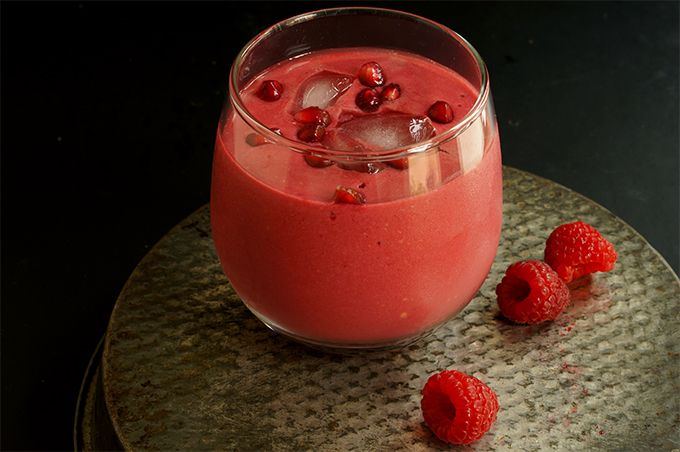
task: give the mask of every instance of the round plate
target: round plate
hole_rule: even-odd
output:
[[[208,206],[203,207],[172,230],[139,264],[124,288],[113,311],[103,351],[101,389],[118,442],[127,449],[408,450],[447,449],[424,425],[419,405],[421,389],[429,376],[444,369],[457,369],[480,378],[496,391],[501,407],[494,427],[470,448],[482,450],[542,450],[552,448],[580,450],[671,449],[680,445],[680,358],[680,282],[668,265],[640,235],[601,206],[550,181],[510,168],[504,168],[504,228],[496,260],[483,287],[466,309],[427,338],[398,351],[360,353],[348,356],[324,354],[292,342],[268,330],[242,304],[223,275],[210,238]],[[541,259],[545,240],[555,226],[579,219],[592,224],[613,242],[620,256],[614,271],[585,278],[572,288],[572,303],[556,321],[534,326],[513,325],[499,316],[494,290],[508,264],[521,259]]]

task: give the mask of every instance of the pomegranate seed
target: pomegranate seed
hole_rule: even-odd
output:
[[[333,161],[316,156],[311,154],[306,156],[305,154],[304,159],[307,164],[315,168],[322,168],[327,167],[333,165]]]
[[[315,124],[308,124],[299,129],[297,133],[297,137],[302,141],[307,142],[317,142],[321,140],[325,133],[325,127]]]
[[[409,166],[409,162],[408,158],[402,158],[394,160],[388,161],[386,163],[390,166],[397,169],[403,170],[408,168]]]
[[[383,85],[385,80],[381,66],[375,62],[368,62],[363,64],[359,70],[358,77],[361,83],[365,85],[365,86],[374,87]]]
[[[351,188],[338,185],[336,188],[334,200],[336,203],[359,204],[365,204],[366,200],[365,195],[361,192],[357,190]]]
[[[373,112],[377,110],[382,102],[380,97],[375,89],[369,88],[365,88],[358,93],[355,100],[356,105],[362,110],[368,112]]]
[[[449,104],[444,101],[437,101],[429,108],[428,112],[428,116],[434,121],[440,123],[448,123],[452,121],[454,116],[453,111]]]
[[[384,87],[381,92],[380,96],[383,101],[393,101],[399,98],[401,94],[401,90],[399,85],[393,83]]]
[[[275,80],[264,80],[261,85],[256,95],[261,99],[265,101],[274,101],[279,100],[283,91],[283,85],[279,82]]]
[[[345,110],[343,109],[337,117],[337,123],[339,124],[343,124],[343,123],[356,118],[363,115],[354,111],[349,110]]]
[[[355,163],[338,163],[338,166],[343,169],[348,170],[366,173],[373,174],[377,174],[385,168],[385,165],[378,163],[364,163],[359,162]]]
[[[245,140],[248,145],[255,147],[263,145],[269,143],[263,136],[256,133],[251,133],[247,135]]]
[[[315,106],[311,106],[301,110],[295,113],[294,117],[295,121],[305,124],[318,124],[323,126],[327,126],[331,123],[331,119],[329,114],[327,111]]]

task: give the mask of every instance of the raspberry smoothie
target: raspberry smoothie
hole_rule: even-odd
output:
[[[276,133],[265,137],[255,132],[235,110],[228,111],[218,130],[214,159],[211,204],[213,237],[224,272],[245,304],[270,327],[304,341],[325,345],[356,347],[401,343],[434,327],[462,310],[480,287],[494,259],[501,228],[502,192],[500,147],[496,127],[485,127],[492,110],[485,112],[458,137],[412,157],[370,163],[332,158],[323,152],[328,149],[360,154],[408,146],[443,134],[469,113],[480,93],[470,83],[454,71],[415,54],[376,48],[355,48],[318,51],[276,64],[254,78],[239,94],[250,115],[285,138],[305,142],[306,149],[319,149],[319,155],[302,154],[277,141]],[[373,90],[363,64],[377,61],[385,79]],[[319,107],[325,116],[307,121],[312,112],[298,113],[310,107]],[[370,104],[374,95],[381,96],[377,108]],[[433,104],[439,100],[445,101],[447,109]]]

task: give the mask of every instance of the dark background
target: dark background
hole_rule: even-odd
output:
[[[166,231],[209,199],[211,152],[218,117],[225,94],[226,78],[233,57],[249,38],[271,23],[300,12],[340,3],[2,3],[2,449],[70,449],[77,393],[87,362],[104,331],[116,297],[135,265]],[[474,44],[489,66],[501,132],[504,163],[554,180],[599,202],[638,230],[678,272],[679,143],[678,116],[678,3],[371,3],[419,13],[455,29]]]

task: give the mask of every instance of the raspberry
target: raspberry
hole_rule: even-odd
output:
[[[498,412],[499,406],[496,395],[488,386],[478,379],[455,370],[447,370],[431,376],[426,383],[422,392],[421,408],[425,422],[430,428],[441,440],[454,444],[468,444],[479,439],[488,431],[495,420]]]
[[[612,270],[617,259],[617,254],[612,244],[608,241],[592,226],[581,221],[561,225],[552,232],[547,240],[544,256],[544,261],[551,266],[566,283],[591,273],[600,271],[607,272]]]
[[[517,262],[509,266],[501,282],[496,288],[497,300],[501,311],[506,318],[517,323],[534,324],[554,319],[564,310],[570,299],[569,289],[556,272],[544,262],[535,260]]]

